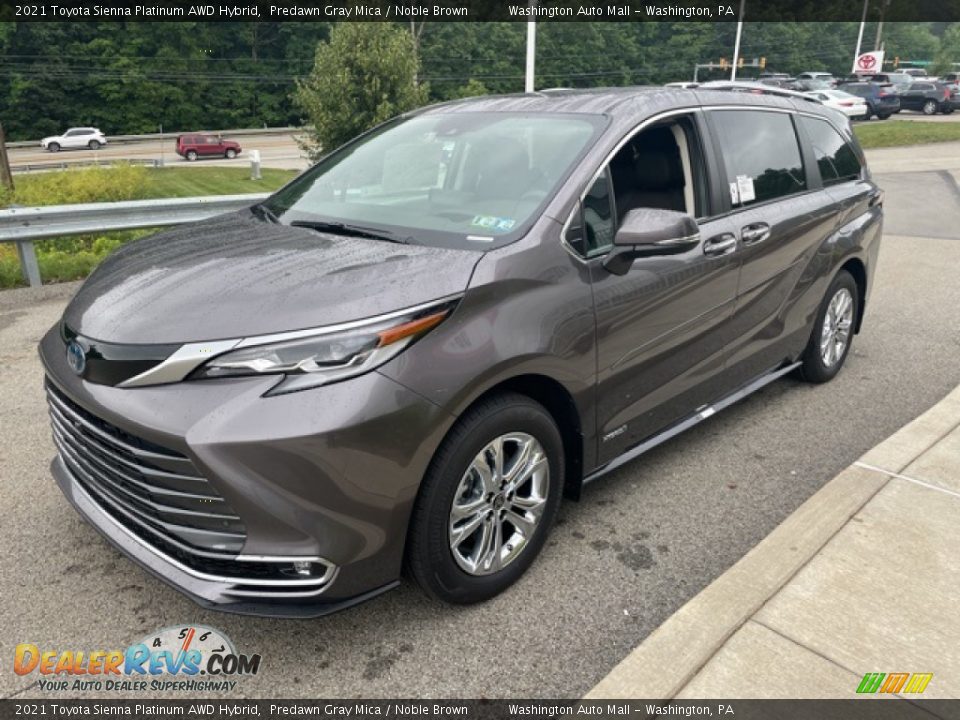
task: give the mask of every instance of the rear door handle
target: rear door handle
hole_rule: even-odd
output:
[[[703,245],[703,251],[706,256],[713,257],[723,256],[731,253],[735,251],[737,243],[737,237],[732,233],[723,233],[710,238],[705,241]]]
[[[741,241],[746,246],[757,244],[767,239],[770,235],[770,226],[766,223],[760,223],[749,224],[741,229]]]

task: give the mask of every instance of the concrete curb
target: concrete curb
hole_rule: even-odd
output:
[[[650,635],[586,695],[585,699],[624,699],[637,698],[667,700],[674,698],[731,636],[797,573],[889,480],[892,474],[899,473],[956,427],[960,416],[960,389],[959,385],[935,406],[869,451],[858,461],[840,473],[804,503],[769,535],[733,566],[680,609]]]

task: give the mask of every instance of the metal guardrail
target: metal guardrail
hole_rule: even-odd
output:
[[[15,174],[28,172],[64,170],[77,167],[106,167],[117,164],[143,165],[149,167],[162,167],[163,164],[160,159],[150,159],[134,158],[128,159],[116,158],[118,159],[109,158],[105,160],[92,159],[68,160],[23,164],[16,164],[10,165],[11,173]]]
[[[208,134],[221,135],[225,138],[239,136],[278,135],[304,132],[302,127],[285,127],[281,128],[259,128],[212,131],[186,131],[130,135],[107,135],[108,144],[123,144],[145,142],[155,140],[174,140],[178,135],[189,134]],[[7,148],[19,148],[40,147],[40,139],[31,141],[15,141],[6,143]]]
[[[250,206],[268,197],[267,193],[250,194],[62,205],[38,207],[14,207],[0,210],[0,242],[16,242],[23,275],[31,287],[42,285],[33,241],[55,237],[168,226],[197,221]]]

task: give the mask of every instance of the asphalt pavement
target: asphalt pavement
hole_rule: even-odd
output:
[[[0,697],[52,697],[35,686],[35,676],[19,677],[10,669],[14,645],[30,641],[51,649],[108,649],[125,647],[158,627],[200,622],[222,630],[242,652],[262,654],[261,674],[240,683],[236,694],[249,697],[580,697],[669,616],[749,551],[819,488],[881,440],[937,402],[960,381],[960,203],[954,176],[934,171],[876,176],[887,191],[887,231],[864,327],[840,376],[828,385],[812,386],[784,378],[585,489],[581,502],[564,504],[548,545],[529,573],[509,592],[478,607],[447,607],[428,600],[410,583],[370,603],[327,618],[305,621],[239,617],[200,609],[117,553],[77,516],[55,486],[47,467],[53,455],[35,346],[45,330],[56,321],[75,284],[0,292],[0,465],[0,619]],[[911,149],[915,158],[936,155],[938,146]]]

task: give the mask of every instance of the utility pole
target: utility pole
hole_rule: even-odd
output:
[[[6,145],[5,133],[0,123],[0,185],[12,191],[14,188],[14,184],[12,174],[10,168]]]
[[[742,29],[744,13],[745,0],[740,0],[739,17],[737,28],[733,60],[731,70],[731,81],[736,80],[736,75],[740,49]]]

